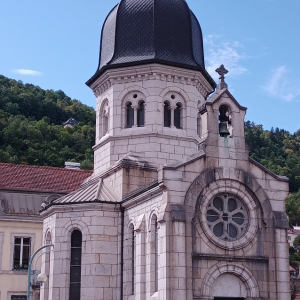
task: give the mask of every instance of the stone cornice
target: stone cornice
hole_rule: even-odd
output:
[[[170,134],[168,135],[164,133],[145,133],[141,134],[135,134],[137,135],[132,134],[117,136],[109,136],[99,142],[98,144],[94,145],[92,149],[95,151],[109,142],[117,140],[131,139],[135,139],[141,137],[155,137],[168,138],[168,140],[171,136],[173,140],[180,140],[184,141],[193,142],[197,145],[200,144],[200,139],[198,140],[194,138],[186,137],[174,136]]]
[[[111,69],[107,70],[102,76],[91,85],[91,87],[96,97],[100,96],[102,94],[115,84],[127,83],[132,82],[139,82],[151,80],[158,80],[170,82],[179,83],[195,86],[201,95],[205,98],[213,92],[212,88],[200,71],[196,71],[178,68],[177,67],[165,66],[157,64],[153,64],[153,65],[135,66],[125,68]]]

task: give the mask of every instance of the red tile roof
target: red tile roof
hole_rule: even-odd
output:
[[[61,168],[41,166],[15,165],[15,164],[0,163],[0,189],[47,192],[63,192],[68,193],[78,189],[84,180],[92,175],[93,171],[80,170],[76,170]]]

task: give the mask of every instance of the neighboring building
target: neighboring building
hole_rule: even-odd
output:
[[[300,227],[296,226],[293,226],[295,227],[289,229],[288,232],[288,241],[290,246],[293,246],[293,243],[295,239],[299,234],[300,236]]]
[[[79,124],[80,123],[76,120],[72,118],[68,119],[64,124],[63,122],[63,127],[65,128],[69,127],[67,128],[73,128],[74,126]]]
[[[43,202],[48,204],[52,201],[80,187],[80,184],[93,173],[89,171],[81,171],[69,170],[60,168],[31,166],[0,163],[0,300],[21,300],[26,299],[27,289],[27,272],[30,255],[42,245],[42,219],[39,214]],[[32,300],[39,299],[39,285],[32,290]],[[37,264],[39,271],[41,261]]]
[[[287,236],[288,221],[285,212],[285,199],[288,194],[288,178],[276,175],[249,157],[244,134],[244,119],[247,109],[240,105],[228,90],[223,76],[228,72],[222,65],[218,70],[220,81],[217,87],[205,69],[200,25],[184,0],[122,0],[108,15],[103,27],[99,68],[94,76],[87,82],[97,97],[97,112],[94,174],[80,189],[50,203],[40,212],[44,218],[43,239],[55,243],[55,251],[44,259],[43,268],[51,282],[41,290],[41,300],[201,300],[225,299],[290,300],[290,278]]]

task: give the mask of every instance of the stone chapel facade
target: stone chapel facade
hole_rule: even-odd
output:
[[[41,300],[194,300],[233,299],[290,300],[287,231],[288,224],[285,212],[285,199],[288,194],[288,179],[274,174],[250,158],[244,135],[244,119],[246,111],[230,93],[224,79],[227,70],[222,66],[217,70],[221,79],[217,86],[205,70],[201,27],[184,0],[122,0],[108,15],[102,30],[100,61],[97,72],[87,83],[95,93],[97,100],[97,114],[94,174],[76,191],[50,203],[40,212],[44,218],[44,243],[54,243],[55,251],[44,258],[43,271],[49,276],[49,283],[41,291]]]

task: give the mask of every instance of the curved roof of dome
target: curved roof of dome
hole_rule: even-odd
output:
[[[119,4],[112,9],[105,21],[102,30],[100,57],[98,69],[96,73],[86,84],[90,85],[108,68],[120,67],[126,65],[151,63],[153,62],[200,70],[212,86],[215,87],[215,83],[205,69],[202,32],[198,20],[189,8],[185,0],[121,0]]]

